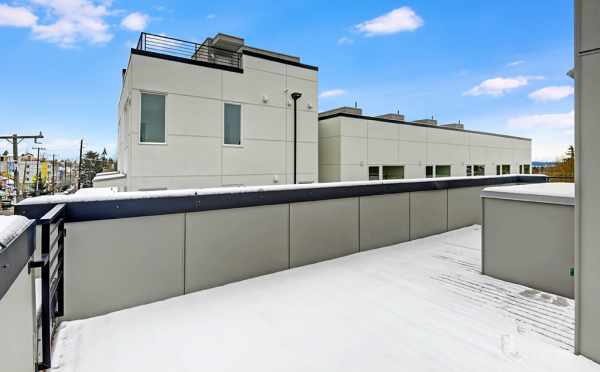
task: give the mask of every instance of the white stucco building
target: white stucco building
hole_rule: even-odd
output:
[[[119,102],[118,173],[100,174],[94,180],[94,187],[117,187],[121,191],[194,188],[240,185],[260,185],[380,179],[530,173],[531,139],[464,130],[461,124],[439,125],[431,119],[408,123],[399,113],[375,117],[364,116],[359,108],[342,108],[318,114],[318,67],[300,63],[300,58],[247,46],[242,38],[220,34],[199,44],[142,32],[136,48],[132,49],[127,69],[123,71],[123,86]]]
[[[344,107],[321,113],[319,120],[319,178],[320,182],[459,176],[495,175],[500,174],[523,173],[527,174],[531,172],[531,139],[498,134],[464,130],[462,124],[437,125],[435,120],[420,120],[416,122],[406,122],[401,114],[389,114],[376,117],[364,116],[359,108]]]
[[[118,186],[121,191],[210,187],[226,185],[253,185],[294,183],[294,100],[291,93],[300,93],[301,97],[297,99],[297,183],[318,182],[317,139],[318,108],[317,103],[317,67],[301,63],[300,58],[249,47],[240,38],[219,34],[199,44],[143,33],[136,48],[132,49],[127,69],[123,71],[123,86],[119,102],[118,167],[119,174],[94,180],[94,187]]]

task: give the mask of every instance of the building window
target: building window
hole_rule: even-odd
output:
[[[141,111],[140,134],[140,142],[145,143],[165,143],[165,95],[141,93]]]
[[[501,175],[501,167],[502,166],[498,165],[496,167],[496,175]]]
[[[519,165],[519,173],[522,174],[530,174],[531,172],[530,165],[528,164],[522,164],[524,165]]]
[[[474,176],[484,176],[485,174],[485,166],[483,165],[474,165],[473,168],[474,172]]]
[[[380,180],[380,167],[378,166],[369,166],[369,180]]]
[[[404,166],[384,166],[382,167],[383,171],[383,178],[384,180],[393,179],[403,179],[404,177]]]
[[[502,172],[503,176],[505,174],[509,174],[511,173],[511,169],[510,165],[506,164],[503,164],[502,167]]]
[[[426,178],[433,178],[434,174],[433,176],[433,166],[426,166]]]
[[[470,176],[474,175],[472,173],[472,167],[473,166],[470,165],[466,166],[466,176]]]
[[[450,177],[451,175],[451,166],[449,165],[437,165],[435,168],[435,177]]]
[[[241,145],[241,105],[236,104],[224,103],[224,144],[229,145]]]

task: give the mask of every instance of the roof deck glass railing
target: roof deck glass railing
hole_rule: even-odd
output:
[[[204,44],[200,44],[170,37],[142,32],[135,49],[146,52],[155,53],[178,58],[202,62],[209,64],[224,66],[240,69],[242,68],[242,53],[235,51],[227,50]]]

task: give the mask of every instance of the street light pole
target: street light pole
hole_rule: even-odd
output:
[[[45,150],[45,148],[41,147],[32,147],[32,149],[37,150],[36,167],[36,176],[35,193],[37,197],[39,190],[39,176],[40,178],[39,167],[40,160],[39,158],[40,154],[40,150]]]
[[[5,136],[0,136],[0,139],[4,139],[12,144],[13,155],[14,169],[14,178],[13,178],[15,190],[15,196],[17,203],[19,200],[19,186],[18,157],[18,144],[25,139],[33,139],[34,143],[38,143],[37,140],[44,137],[41,131],[38,135],[30,135],[20,136],[16,134]]]

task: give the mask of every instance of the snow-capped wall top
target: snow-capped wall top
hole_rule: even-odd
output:
[[[21,234],[30,224],[30,220],[22,216],[13,215],[15,216],[0,216],[0,250]]]
[[[505,177],[514,177],[518,175],[505,175],[502,176],[451,177],[415,179],[372,181],[335,182],[327,183],[299,184],[251,186],[215,187],[211,188],[147,191],[118,192],[110,193],[91,193],[81,194],[77,193],[69,195],[49,195],[25,199],[17,205],[53,204],[75,202],[82,202],[139,199],[179,197],[210,195],[227,194],[250,193],[291,190],[315,189],[324,188],[358,186],[386,184],[430,182],[438,182],[458,180],[472,180]]]
[[[481,194],[482,197],[512,200],[536,202],[566,205],[575,205],[575,192],[573,183],[539,183],[533,184],[507,186],[497,186],[485,188]]]

